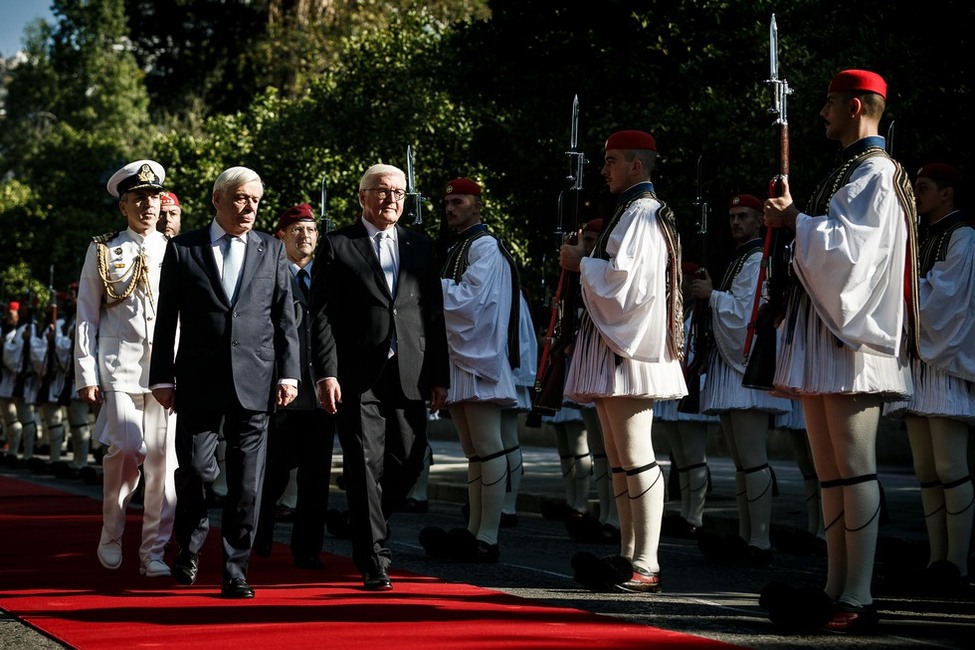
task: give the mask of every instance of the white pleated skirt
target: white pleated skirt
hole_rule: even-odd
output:
[[[560,424],[568,422],[582,422],[583,420],[580,409],[568,406],[562,406],[555,414],[548,416],[542,416],[542,421],[547,423],[556,424]]]
[[[805,292],[795,292],[790,300],[787,316],[780,327],[786,328],[779,340],[780,349],[777,360],[774,384],[778,394],[791,397],[824,394],[880,394],[887,402],[907,399],[913,393],[909,365],[900,357],[852,350],[849,346],[842,345],[821,320]]]
[[[783,414],[777,415],[774,422],[775,428],[783,430],[804,431],[806,427],[801,404],[794,403],[789,412]]]
[[[914,383],[914,394],[909,400],[893,402],[885,405],[884,414],[898,419],[907,413],[926,417],[941,417],[959,420],[975,425],[975,388],[971,383],[926,364],[922,361],[915,359],[911,365],[911,372]]]
[[[459,368],[451,362],[450,369],[450,386],[446,403],[451,404],[468,401],[476,401],[497,403],[503,408],[515,408],[518,404],[518,391],[510,373],[503,373],[499,381],[495,382],[476,376],[472,373]]]
[[[577,403],[589,402],[596,398],[615,397],[638,397],[659,400],[678,399],[688,393],[679,360],[671,359],[652,363],[623,358],[618,361],[616,355],[605,343],[590,319],[584,315],[576,341],[573,359],[568,370],[564,395],[570,400]]]
[[[681,400],[663,400],[654,403],[653,411],[655,420],[668,421],[712,422],[719,422],[719,416],[700,413],[687,413],[679,411],[678,406]]]
[[[788,399],[774,396],[766,391],[742,387],[744,374],[725,362],[718,351],[714,351],[710,356],[708,365],[707,380],[701,390],[701,413],[718,414],[725,411],[754,409],[774,414],[787,413],[791,408],[791,403]]]

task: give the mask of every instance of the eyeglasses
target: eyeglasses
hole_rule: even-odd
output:
[[[376,188],[366,188],[365,191],[376,192],[380,200],[385,200],[391,196],[396,201],[402,201],[405,197],[407,193],[404,189],[394,189],[382,187],[378,187]]]
[[[293,226],[292,228],[288,229],[288,233],[297,236],[299,235],[317,233],[317,226],[311,225],[309,226]]]

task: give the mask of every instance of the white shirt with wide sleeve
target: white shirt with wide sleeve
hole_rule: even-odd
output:
[[[449,278],[443,278],[444,311],[450,360],[450,386],[447,404],[468,400],[497,402],[509,407],[515,405],[517,395],[507,349],[508,326],[512,296],[512,272],[494,237],[482,236],[472,242],[468,251],[468,265],[458,283]]]

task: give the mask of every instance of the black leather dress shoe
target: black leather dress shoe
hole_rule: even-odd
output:
[[[196,581],[199,568],[199,555],[191,553],[187,551],[180,550],[174,562],[172,569],[172,575],[178,583],[185,585],[191,585]]]
[[[244,578],[232,578],[231,580],[223,584],[221,591],[221,596],[225,598],[236,599],[246,599],[253,598],[255,594],[253,590]]]
[[[387,572],[382,569],[375,571],[370,571],[363,575],[363,579],[364,589],[372,591],[392,590],[392,584]]]

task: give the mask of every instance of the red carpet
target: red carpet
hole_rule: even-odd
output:
[[[435,578],[393,571],[393,592],[373,593],[362,590],[360,577],[349,559],[327,554],[325,572],[295,572],[287,548],[278,543],[271,558],[252,560],[249,578],[258,595],[250,601],[229,601],[219,598],[220,568],[219,532],[212,528],[202,555],[200,578],[195,586],[182,587],[169,578],[143,578],[137,570],[139,516],[131,515],[124,540],[124,562],[118,572],[101,568],[94,553],[101,525],[100,504],[91,499],[0,476],[0,607],[54,638],[75,648],[100,650],[141,647],[228,649],[257,648],[371,648],[391,645],[396,648],[530,649],[731,647],[711,640],[629,623],[574,609],[552,606],[469,585],[448,583]]]

